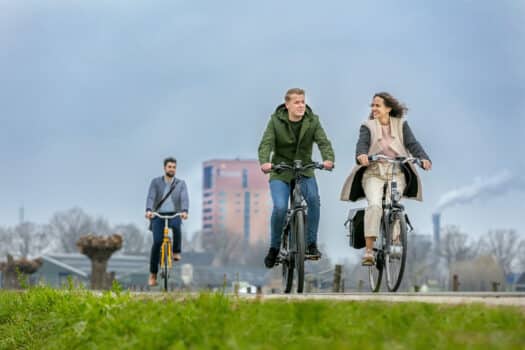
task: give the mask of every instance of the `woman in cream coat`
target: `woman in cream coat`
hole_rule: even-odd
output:
[[[369,164],[368,156],[380,154],[391,157],[402,156],[412,156],[422,159],[422,165],[425,170],[431,170],[432,164],[427,154],[416,139],[404,118],[407,108],[387,92],[382,92],[374,95],[371,106],[371,113],[369,119],[361,125],[359,137],[356,148],[356,159],[357,165],[345,181],[341,195],[341,201],[356,201],[366,197],[368,205],[365,211],[365,232],[366,248],[362,261],[363,265],[374,265],[373,244],[379,232],[382,211],[382,204],[383,186],[391,172],[392,164],[384,162],[374,162]],[[422,189],[420,179],[415,168],[411,163],[407,163],[402,172],[397,175],[398,190],[406,197],[422,201]],[[405,179],[412,179],[407,185]]]

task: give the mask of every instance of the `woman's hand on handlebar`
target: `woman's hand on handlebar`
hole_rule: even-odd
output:
[[[432,166],[432,164],[429,160],[423,159],[421,161],[422,165],[422,168],[425,170],[431,170]]]
[[[358,162],[363,166],[368,166],[369,164],[369,158],[367,154],[362,154],[357,157]]]
[[[186,212],[181,212],[180,216],[182,220],[184,220],[188,219],[188,213]]]
[[[146,219],[152,219],[153,217],[153,212],[148,210],[149,211],[146,211],[145,215]]]

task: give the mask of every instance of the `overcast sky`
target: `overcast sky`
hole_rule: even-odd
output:
[[[341,187],[352,166],[359,126],[367,116],[372,93],[387,90],[409,106],[409,124],[433,160],[434,170],[422,175],[425,202],[407,202],[412,221],[420,233],[431,233],[431,215],[444,193],[497,176],[504,171],[518,180],[507,184],[508,190],[443,210],[442,224],[455,224],[476,237],[493,228],[514,228],[524,235],[525,192],[518,183],[525,173],[524,141],[525,129],[525,2],[520,0],[486,1],[310,1],[0,1],[0,225],[16,225],[19,206],[25,205],[27,220],[45,223],[55,211],[79,206],[91,214],[104,216],[113,223],[134,222],[145,228],[143,214],[146,191],[151,178],[161,174],[163,157],[174,155],[179,161],[178,176],[188,181],[192,201],[191,218],[185,226],[190,233],[200,228],[201,163],[212,158],[256,158],[259,140],[268,119],[288,88],[301,87],[307,90],[307,101],[321,119],[335,149],[337,170],[318,175],[322,200],[321,237],[331,255],[342,257],[355,254],[347,245],[343,225],[349,204],[338,201]]]

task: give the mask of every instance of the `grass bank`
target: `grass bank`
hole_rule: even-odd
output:
[[[177,296],[158,299],[136,297],[127,293],[109,292],[98,295],[85,291],[61,290],[40,287],[21,292],[0,291],[0,349],[237,349],[424,349],[525,349],[525,315],[519,310],[507,307],[488,307],[481,305],[463,305],[459,306],[407,303],[308,301],[258,301],[239,299],[218,294],[204,294],[194,297]]]

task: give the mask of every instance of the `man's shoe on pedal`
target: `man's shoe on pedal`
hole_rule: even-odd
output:
[[[318,249],[316,244],[314,243],[312,243],[308,245],[306,252],[307,257],[311,259],[317,260],[321,258],[322,254]]]
[[[269,249],[268,253],[265,258],[264,261],[266,268],[271,268],[275,266],[277,259],[277,258],[279,251],[277,248],[273,248],[273,247]]]

